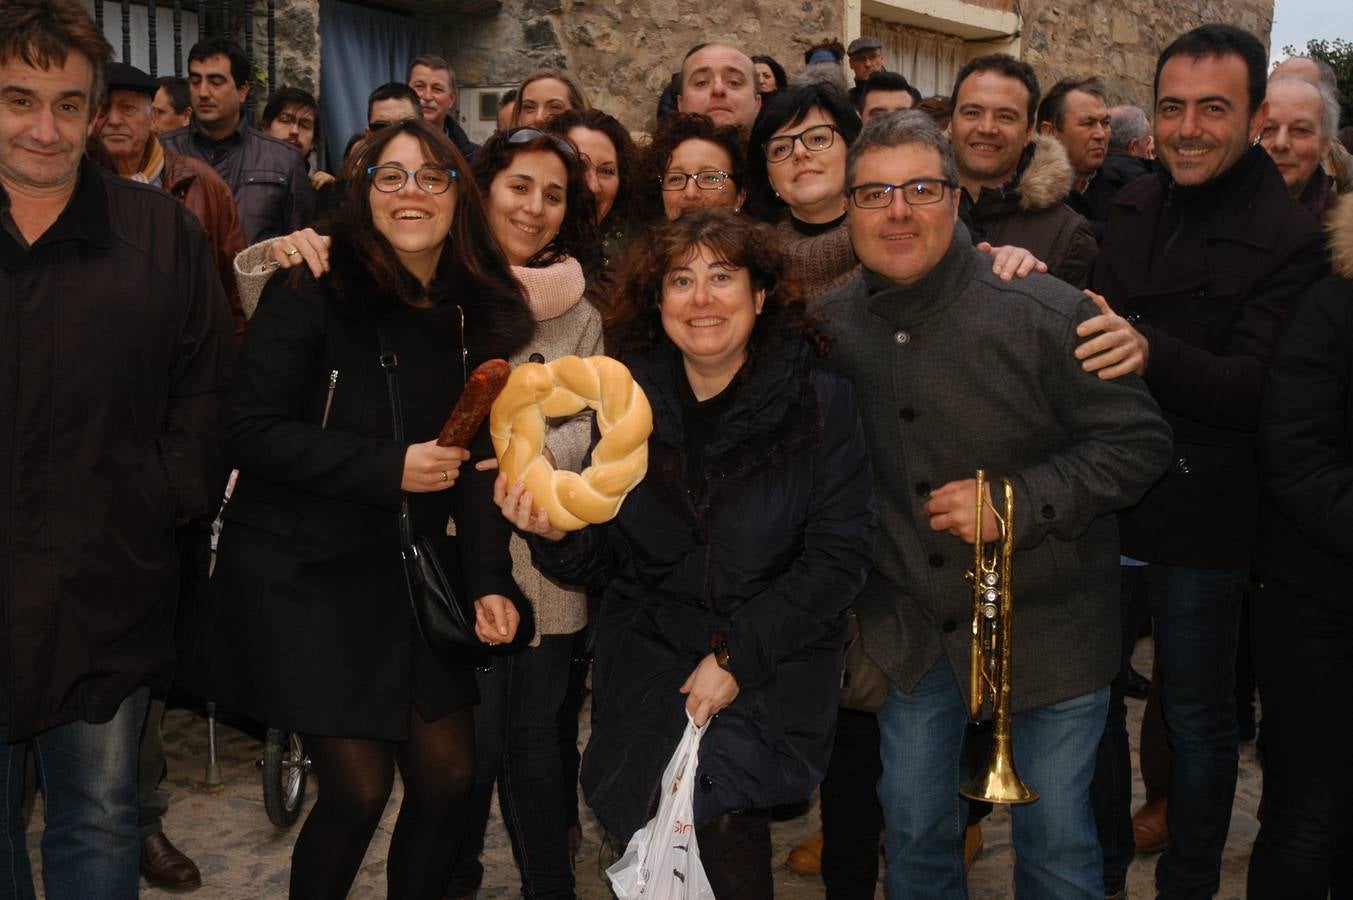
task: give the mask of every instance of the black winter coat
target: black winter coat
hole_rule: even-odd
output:
[[[469,659],[451,665],[432,656],[416,633],[400,559],[397,519],[406,446],[435,438],[463,387],[457,302],[465,308],[467,347],[485,356],[507,356],[528,341],[534,327],[524,301],[511,294],[480,298],[435,281],[433,309],[414,309],[390,300],[379,323],[396,356],[406,443],[393,440],[390,408],[375,319],[350,312],[352,298],[382,294],[336,234],[331,275],[319,284],[303,273],[300,291],[290,289],[280,273],[271,280],[245,337],[238,376],[227,403],[224,426],[228,461],[241,470],[235,492],[226,509],[205,628],[212,638],[206,672],[209,695],[270,725],[306,733],[390,740],[406,739],[411,702],[431,721],[477,699]],[[456,519],[466,591],[471,598],[494,592],[521,601],[510,573],[509,526],[490,499],[494,471],[479,473],[466,462],[453,489],[409,496],[415,533],[444,533],[449,514]],[[483,428],[469,449],[476,460],[492,453]]]
[[[220,469],[215,429],[234,351],[230,313],[207,237],[194,215],[163,191],[118,178],[85,161],[74,196],[57,221],[26,251],[0,227],[0,562],[0,715],[14,741],[71,721],[107,722],[130,693],[143,684],[167,688],[174,657],[172,632],[179,577],[174,524],[209,512]],[[10,205],[0,188],[0,209]]]
[[[1102,241],[1112,200],[1123,187],[1140,177],[1156,170],[1152,160],[1134,156],[1118,151],[1110,151],[1083,193],[1073,190],[1066,200],[1068,206],[1088,220],[1097,241]]]
[[[1291,197],[1268,153],[1256,145],[1223,174],[1198,187],[1180,187],[1163,170],[1156,178],[1139,178],[1116,195],[1090,285],[1148,339],[1150,352],[1145,379],[1174,433],[1175,462],[1156,485],[1120,521],[1124,554],[1149,562],[1205,568],[1248,569],[1258,510],[1258,482],[1253,453],[1261,384],[1278,331],[1296,297],[1323,274],[1326,267],[1318,225]]]
[[[871,564],[875,517],[869,463],[853,391],[844,377],[813,365],[808,345],[797,339],[782,343],[751,368],[704,454],[705,491],[697,503],[687,491],[686,443],[678,387],[684,375],[678,353],[666,346],[625,360],[654,407],[649,472],[609,525],[588,528],[554,544],[533,538],[536,561],[562,581],[606,587],[596,627],[592,733],[580,776],[589,803],[609,832],[627,838],[649,818],[660,776],[686,725],[685,697],[677,690],[706,654],[716,631],[725,635],[740,694],[710,725],[701,742],[694,810],[697,825],[730,810],[765,807],[807,797],[825,775],[836,712],[845,611],[862,585]]]
[[[1273,577],[1343,611],[1353,609],[1348,588],[1353,581],[1353,204],[1345,203],[1337,210],[1330,230],[1336,273],[1309,289],[1297,303],[1273,357],[1265,384],[1258,440],[1261,477],[1267,507],[1261,521],[1261,538],[1256,570],[1260,577]]]

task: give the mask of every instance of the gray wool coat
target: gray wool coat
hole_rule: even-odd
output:
[[[1133,504],[1162,473],[1171,458],[1171,434],[1142,381],[1134,376],[1107,382],[1084,372],[1073,356],[1077,325],[1098,311],[1079,291],[1050,276],[1036,275],[1007,284],[992,274],[990,257],[974,249],[966,227],[957,222],[950,248],[937,267],[912,286],[900,287],[867,271],[813,305],[835,341],[828,359],[854,382],[871,454],[881,524],[874,568],[856,605],[866,652],[901,689],[909,692],[936,662],[946,656],[967,696],[973,593],[964,576],[973,563],[972,546],[931,528],[923,507],[931,490],[985,468],[991,478],[1010,476],[1016,501],[1013,571],[1013,707],[1018,712],[1082,695],[1107,685],[1119,667],[1119,545],[1114,511]]]

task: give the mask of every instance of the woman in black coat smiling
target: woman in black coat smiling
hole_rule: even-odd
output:
[[[871,562],[875,518],[869,465],[853,392],[844,378],[815,364],[814,351],[826,345],[804,319],[795,287],[782,279],[782,261],[772,230],[725,210],[694,211],[639,238],[617,293],[612,336],[654,410],[648,474],[611,523],[566,535],[553,529],[522,486],[499,481],[494,492],[509,519],[534,534],[532,545],[539,566],[566,582],[605,588],[596,634],[592,736],[584,758],[582,781],[589,802],[608,831],[625,840],[651,815],[660,774],[691,717],[698,726],[717,716],[701,740],[694,809],[701,858],[717,897],[770,897],[769,806],[807,797],[825,773],[839,685],[844,611],[862,585]]]
[[[292,897],[345,897],[387,800],[397,764],[406,790],[386,865],[390,896],[440,898],[459,837],[473,766],[473,661],[434,657],[417,634],[401,564],[397,519],[402,494],[407,494],[415,533],[445,532],[449,515],[456,520],[466,592],[477,601],[480,639],[508,642],[517,622],[506,526],[490,501],[491,476],[460,465],[472,455],[463,448],[439,448],[434,440],[463,388],[466,367],[485,357],[509,355],[531,337],[533,321],[489,232],[478,192],[453,145],[419,121],[384,128],[364,145],[332,234],[332,272],[318,281],[303,268],[273,277],[251,322],[225,413],[226,454],[241,475],[224,515],[210,619],[215,633],[209,666],[211,696],[270,725],[301,733],[320,781],[320,793],[293,850]],[[406,441],[394,440],[382,352],[395,353]],[[468,449],[479,457],[492,452],[483,432]]]

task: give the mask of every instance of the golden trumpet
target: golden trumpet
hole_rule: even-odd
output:
[[[1015,768],[1012,749],[1011,674],[1012,600],[1011,565],[1014,547],[1014,493],[1009,479],[1002,476],[1003,509],[998,510],[986,500],[986,472],[980,468],[976,472],[976,520],[974,528],[974,566],[967,576],[972,583],[974,594],[971,651],[969,715],[975,720],[979,719],[987,697],[991,697],[993,708],[993,746],[986,764],[978,775],[959,789],[966,798],[996,803],[1021,804],[1037,801],[1039,794],[1020,779]],[[997,546],[989,556],[984,544],[983,527],[984,511],[990,505],[997,520],[999,533]]]

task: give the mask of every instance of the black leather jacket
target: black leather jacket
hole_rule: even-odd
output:
[[[246,245],[289,233],[311,224],[315,210],[315,198],[303,158],[295,147],[254,129],[242,118],[234,132],[221,141],[213,141],[201,132],[195,120],[187,126],[161,136],[161,143],[170,151],[193,156],[211,164],[230,187],[235,198]]]

